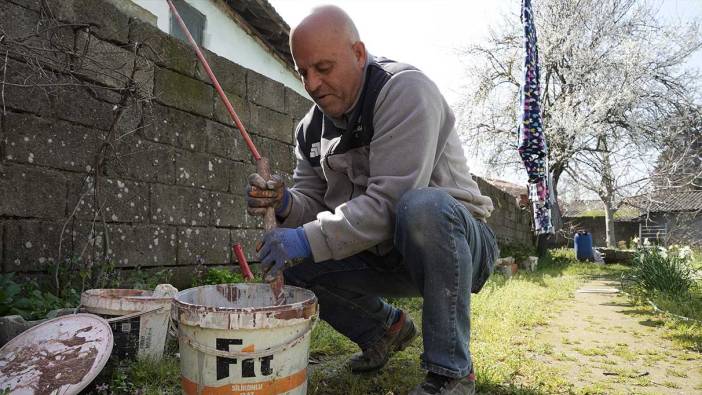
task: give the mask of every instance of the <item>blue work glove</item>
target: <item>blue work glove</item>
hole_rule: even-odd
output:
[[[267,281],[274,279],[279,271],[283,270],[286,266],[286,260],[295,265],[294,259],[309,257],[312,255],[310,246],[305,233],[302,227],[297,228],[276,228],[264,234],[263,241],[258,255],[261,262],[262,271]]]

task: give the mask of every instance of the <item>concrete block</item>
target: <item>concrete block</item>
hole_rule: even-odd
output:
[[[127,43],[127,37],[129,17],[114,6],[110,1],[98,0],[47,0],[45,5],[49,7],[46,10],[42,5],[42,0],[19,0],[20,4],[35,11],[51,12],[54,17],[62,21],[77,25],[83,24],[88,25],[93,33],[104,39],[123,43]]]
[[[208,155],[193,153],[185,151],[176,151],[176,184],[186,186],[218,191],[227,191],[229,186],[227,168],[223,159]]]
[[[107,222],[117,222],[140,223],[148,221],[149,209],[149,187],[144,183],[125,180],[111,179],[102,177],[97,181],[98,187],[96,192],[95,178],[89,176],[75,176],[69,181],[68,200],[68,213],[74,213],[78,219],[91,220],[98,218]]]
[[[230,264],[232,254],[229,230],[223,229],[192,227],[178,227],[178,265],[192,265],[201,262],[205,264]]]
[[[47,29],[48,21],[39,14],[39,0],[28,0],[18,5],[8,1],[0,2],[0,21],[3,21],[2,27],[5,43],[18,39],[22,40],[24,47],[14,46],[8,55],[20,59],[25,55],[33,58],[39,55],[44,60],[64,66],[71,59],[67,54],[74,46],[74,26],[68,26],[57,28]],[[66,51],[54,51],[58,48],[64,49]]]
[[[47,89],[40,88],[40,86],[52,83],[54,79],[54,73],[48,72],[44,76],[33,68],[28,66],[24,63],[9,58],[6,63],[3,56],[0,62],[5,70],[5,79],[8,84],[4,86],[5,109],[15,109],[45,115],[50,115],[52,110],[51,105],[51,99]],[[1,14],[0,20],[5,20]]]
[[[252,101],[255,103],[273,110],[283,113],[285,112],[285,96],[284,85],[268,78],[251,70],[247,70],[247,99]]]
[[[145,226],[139,225],[135,226],[127,225],[111,225],[109,229],[111,242],[111,254],[117,267],[145,267],[150,266],[173,265],[177,264],[177,230],[175,226],[160,225]]]
[[[0,5],[0,18],[3,22],[3,33],[10,39],[16,39],[30,36],[36,33],[35,29],[40,20],[40,16],[37,9],[26,8],[8,1],[3,1]],[[6,22],[12,21],[11,24]]]
[[[256,172],[256,168],[253,164],[228,161],[224,161],[229,177],[229,190],[232,194],[243,195],[245,194],[245,189],[248,184],[248,179],[249,175]]]
[[[164,68],[156,68],[155,78],[154,95],[157,101],[169,106],[208,117],[212,117],[213,109],[213,98],[214,90],[211,86],[192,78],[174,72]]]
[[[152,223],[192,226],[202,226],[211,223],[210,218],[211,211],[208,191],[186,187],[152,184],[150,197],[151,199],[151,216]]]
[[[212,193],[211,200],[212,213],[211,220],[211,225],[219,227],[237,227],[239,228],[248,227],[246,221],[246,204],[243,196],[224,193]]]
[[[50,222],[30,220],[12,220],[5,222],[5,250],[3,267],[5,272],[17,272],[45,270],[58,259],[60,235],[63,223],[51,221]]]
[[[138,46],[138,54],[152,61],[157,65],[177,72],[189,76],[194,76],[197,59],[192,49],[187,44],[160,30],[156,27],[135,18],[130,21],[129,39],[130,43]]]
[[[262,229],[232,229],[231,232],[232,245],[236,243],[240,243],[245,254],[247,261],[252,262],[258,262],[258,259],[256,251],[256,245],[258,241],[262,240],[263,234],[264,233]]]
[[[246,87],[247,69],[235,63],[208,50],[204,49],[203,53],[219,83],[225,92],[229,92],[235,95],[242,97],[246,96]],[[212,84],[200,61],[197,62],[195,77],[208,84]]]
[[[131,135],[121,140],[116,144],[114,155],[109,158],[105,166],[106,173],[109,177],[120,178],[126,178],[143,181],[170,184],[175,184],[175,148],[167,145],[155,143],[143,140],[137,136]]]
[[[132,52],[86,33],[78,33],[76,47],[78,51],[78,61],[73,66],[73,72],[104,85],[117,88],[135,88],[140,98],[151,98],[153,94],[154,80],[154,64],[146,58],[138,57]]]
[[[204,152],[206,143],[206,136],[205,131],[207,123],[206,119],[189,113],[154,103],[147,110],[145,118],[144,128],[141,133],[145,138],[153,141],[171,145],[192,151]]]
[[[131,23],[133,19],[145,21],[154,26],[157,26],[157,16],[140,6],[133,2],[126,2],[122,0],[102,0],[108,2],[111,4],[121,12],[128,16]]]
[[[287,143],[292,145],[292,141],[291,131],[294,127],[292,118],[290,116],[276,112],[261,106],[251,105],[251,128],[256,134]]]
[[[61,121],[55,121],[45,118],[41,118],[28,114],[18,114],[8,113],[5,126],[6,150],[6,159],[13,161],[45,166],[80,172],[89,172],[95,164],[97,153],[103,142],[99,139],[106,133]]]
[[[40,69],[8,58],[6,81],[10,83],[5,86],[5,106],[7,110],[14,109],[46,116],[63,119],[102,129],[109,129],[113,119],[113,105],[102,101],[104,95],[99,95],[104,89],[96,88],[87,88],[88,84],[82,85],[64,75],[52,72],[47,69]],[[5,64],[3,59],[0,64]]]
[[[262,156],[266,157],[270,161],[271,169],[275,170],[276,173],[285,173],[292,172],[295,166],[295,159],[292,146],[285,143],[267,138],[258,136],[253,136],[253,140]]]
[[[65,213],[66,179],[61,173],[53,171],[12,164],[0,165],[0,215],[16,217],[51,218],[63,218]]]
[[[104,89],[94,88],[92,83],[85,82],[83,86],[58,86],[52,89],[51,95],[54,116],[57,118],[82,124],[91,127],[103,130],[109,130],[116,116],[114,104],[100,100],[112,95],[104,94]],[[61,78],[53,83],[59,82],[59,83],[68,81],[67,79]],[[97,93],[100,97],[95,97]]]
[[[245,161],[250,159],[251,155],[246,144],[237,129],[223,125],[217,122],[208,121],[205,130],[207,147],[205,152],[232,160],[236,160]]]
[[[251,127],[250,104],[241,97],[231,93],[225,92],[231,104],[240,120],[248,132]],[[214,119],[228,126],[236,127],[225,105],[217,93],[215,93],[214,104]]]
[[[276,173],[285,173],[292,174],[295,167],[296,161],[294,154],[294,150],[291,145],[273,140],[271,140],[269,145],[270,153],[270,162],[271,168],[276,170]]]
[[[125,99],[123,103],[113,106],[116,118],[115,125],[115,136],[119,139],[135,134],[140,128],[144,114],[144,109],[143,102],[132,96]]]
[[[306,97],[301,95],[295,91],[285,86],[285,113],[291,117],[298,120],[303,118],[310,110],[314,102]]]

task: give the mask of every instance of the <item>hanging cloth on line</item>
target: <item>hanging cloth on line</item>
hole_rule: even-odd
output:
[[[550,233],[554,232],[551,220],[551,210],[552,204],[547,155],[548,151],[542,123],[540,104],[540,76],[538,59],[537,38],[532,9],[531,0],[523,0],[521,18],[524,28],[525,57],[524,70],[524,80],[520,96],[520,105],[522,112],[521,122],[519,126],[519,143],[518,150],[527,172],[529,188],[529,197],[533,204],[534,224],[534,230],[537,235]]]

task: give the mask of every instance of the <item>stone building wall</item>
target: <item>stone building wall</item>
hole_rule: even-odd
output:
[[[253,245],[261,234],[261,220],[246,215],[243,193],[247,175],[256,169],[250,155],[209,80],[189,47],[146,23],[122,13],[106,0],[0,0],[0,26],[6,35],[0,43],[3,85],[0,136],[0,260],[3,272],[45,273],[59,262],[73,261],[85,266],[109,260],[116,268],[172,268],[183,284],[190,278],[194,264],[220,265],[233,263],[231,244],[241,241],[249,259],[253,260]],[[271,160],[273,171],[290,176],[294,166],[293,128],[309,108],[310,102],[290,89],[251,70],[247,70],[206,50],[206,56],[260,152]],[[481,188],[495,200],[496,212],[489,221],[502,241],[530,243],[529,213],[519,210],[512,197],[480,180]]]

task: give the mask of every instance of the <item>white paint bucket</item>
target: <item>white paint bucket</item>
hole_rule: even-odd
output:
[[[173,296],[155,294],[151,291],[132,289],[92,289],[82,292],[81,297],[81,306],[88,312],[107,318],[114,335],[114,345],[112,354],[117,360],[132,359],[136,357],[160,360],[163,355],[168,329]]]
[[[310,290],[289,286],[284,286],[285,304],[275,306],[275,300],[269,284],[224,284],[198,287],[179,292],[173,300],[172,317],[178,326],[182,388],[185,394],[231,394],[242,395],[305,394],[307,389],[307,369],[311,332],[318,317],[317,297]]]

